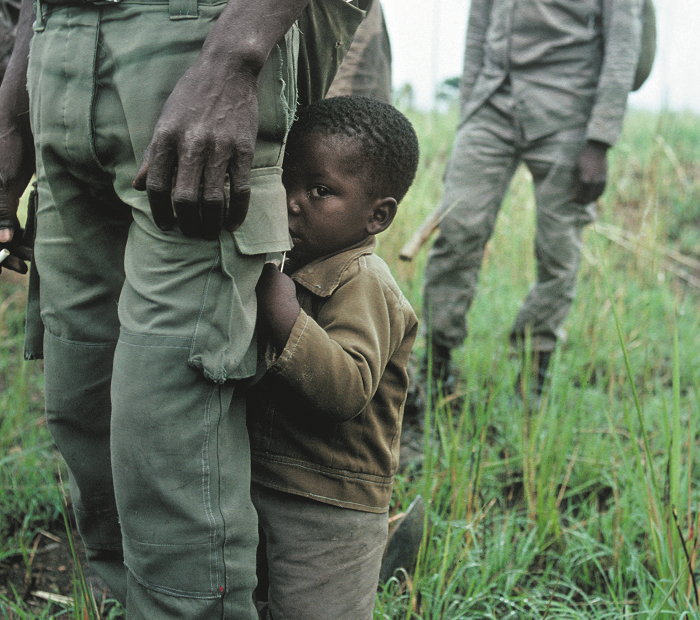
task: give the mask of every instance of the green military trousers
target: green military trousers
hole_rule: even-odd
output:
[[[580,205],[573,201],[575,164],[586,143],[586,126],[561,130],[536,140],[527,140],[518,122],[517,105],[510,96],[499,91],[470,118],[459,127],[446,173],[444,193],[439,209],[447,211],[440,224],[440,233],[429,253],[425,270],[423,330],[429,333],[433,344],[451,348],[460,346],[467,334],[466,314],[476,293],[477,282],[486,244],[492,234],[501,204],[517,166],[524,161],[533,176],[537,215],[535,249],[537,264],[537,280],[531,287],[511,327],[510,338],[514,346],[522,345],[529,331],[533,350],[552,351],[564,334],[562,327],[573,301],[581,252],[583,228],[594,220],[594,204]]]
[[[225,2],[178,0],[124,0],[119,4],[39,5],[28,73],[32,126],[36,143],[38,198],[35,262],[40,282],[40,304],[44,335],[46,413],[49,427],[69,467],[73,505],[88,558],[126,608],[129,620],[166,618],[251,620],[257,617],[252,603],[258,525],[250,498],[250,457],[245,421],[245,379],[255,371],[255,287],[266,253],[288,249],[285,193],[281,181],[282,144],[295,110],[298,30],[293,28],[271,54],[260,80],[260,117],[249,216],[241,228],[214,241],[185,238],[177,229],[164,233],[154,224],[145,193],[136,192],[131,185],[164,103],[180,76],[192,65]]]

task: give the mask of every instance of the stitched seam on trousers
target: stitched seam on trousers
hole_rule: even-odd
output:
[[[202,483],[203,505],[210,527],[209,543],[210,553],[209,569],[210,575],[210,588],[213,590],[218,579],[218,550],[216,544],[216,524],[211,505],[211,469],[208,458],[209,453],[211,426],[211,405],[215,394],[218,388],[214,387],[211,391],[207,399],[204,412],[204,442],[202,448]]]
[[[97,26],[95,30],[95,39],[92,74],[93,84],[89,109],[89,124],[91,132],[89,143],[91,156],[98,167],[104,172],[110,173],[101,162],[98,155],[96,145],[97,132],[96,127],[96,120],[97,90],[100,85],[97,78],[98,72],[98,56],[100,51],[103,50],[100,39],[101,27],[101,13],[98,17]]]
[[[175,596],[182,598],[187,598],[203,600],[214,600],[220,598],[217,594],[209,594],[192,592],[159,586],[150,583],[133,571],[129,565],[125,561],[125,565],[135,581],[145,588],[150,590],[168,595]]]
[[[126,346],[151,349],[156,348],[165,348],[176,349],[189,350],[189,347],[185,346],[165,345],[149,345],[137,344],[121,340],[120,339],[119,343]]]
[[[121,334],[125,336],[133,337],[138,338],[154,338],[163,339],[182,340],[185,338],[183,336],[169,335],[161,335],[155,336],[148,334],[140,334],[126,330],[122,326],[121,330]],[[121,335],[119,340],[122,340]],[[122,2],[125,0],[119,0]]]
[[[115,342],[109,342],[95,343],[76,341],[57,336],[51,333],[47,330],[45,330],[45,336],[63,343],[75,346],[90,348],[114,348],[117,343]]]

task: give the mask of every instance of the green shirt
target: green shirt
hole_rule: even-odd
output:
[[[642,24],[642,0],[472,0],[468,28],[461,90],[463,119],[469,118],[509,77],[511,90],[526,139],[533,140],[559,130],[583,125],[587,127],[587,138],[613,145],[620,134],[628,94],[632,85],[640,49]]]

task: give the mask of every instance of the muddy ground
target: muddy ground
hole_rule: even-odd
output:
[[[57,522],[49,528],[38,533],[27,551],[26,557],[20,554],[7,558],[0,562],[0,594],[12,601],[23,600],[29,609],[38,615],[47,610],[56,615],[67,607],[62,602],[52,603],[47,600],[51,594],[72,599],[74,595],[74,576],[76,572],[76,565],[66,529],[62,522]],[[76,531],[72,536],[79,564],[92,588],[98,607],[103,612],[110,606],[107,602],[109,596],[86,561],[82,544]]]

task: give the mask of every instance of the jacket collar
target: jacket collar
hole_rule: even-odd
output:
[[[343,275],[353,261],[364,255],[372,254],[376,245],[375,235],[370,235],[368,238],[352,246],[339,251],[334,254],[328,255],[315,260],[291,274],[293,280],[310,291],[317,296],[326,297],[330,296],[339,285]]]

